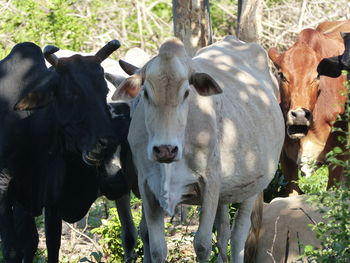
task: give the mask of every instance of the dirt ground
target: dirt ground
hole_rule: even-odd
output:
[[[193,246],[193,238],[198,226],[198,215],[193,207],[186,219],[182,223],[180,213],[177,213],[175,218],[165,217],[166,237],[168,249],[167,263],[183,262],[185,263],[196,262]],[[83,218],[82,220],[74,224],[63,223],[62,230],[60,257],[60,263],[74,263],[78,262],[85,257],[91,261],[89,262],[95,262],[91,256],[92,252],[102,251],[102,248],[98,241],[100,237],[96,234],[91,234],[90,231],[91,226],[87,225],[87,218]],[[40,237],[39,246],[39,250],[38,263],[45,262],[44,259],[46,251],[44,229],[42,228],[39,232]],[[107,262],[103,257],[100,262]],[[141,259],[137,259],[137,262],[141,262]]]

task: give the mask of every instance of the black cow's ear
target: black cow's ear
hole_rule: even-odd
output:
[[[340,76],[341,74],[342,68],[340,63],[338,62],[340,61],[339,56],[336,56],[334,57],[322,59],[317,68],[317,71],[319,75],[324,75],[329,77],[336,78]]]
[[[52,75],[47,77],[40,81],[38,85],[33,89],[29,91],[22,94],[21,99],[15,104],[14,109],[23,111],[24,110],[33,110],[41,108],[46,106],[53,100],[54,96],[54,91],[56,84],[56,80],[55,76]]]

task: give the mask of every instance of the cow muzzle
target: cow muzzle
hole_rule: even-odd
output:
[[[177,158],[179,150],[177,146],[167,145],[162,145],[158,146],[154,146],[153,149],[153,154],[155,161],[162,163],[170,163],[177,160]]]
[[[107,138],[103,138],[99,139],[96,145],[92,150],[84,151],[83,150],[82,156],[83,160],[86,164],[91,165],[97,166],[101,164],[111,150],[112,146],[115,145],[114,140],[106,139]]]
[[[293,110],[289,110],[287,116],[287,132],[288,136],[292,139],[300,139],[306,136],[311,125],[312,119],[312,115],[311,111],[308,110],[303,108],[298,108]]]

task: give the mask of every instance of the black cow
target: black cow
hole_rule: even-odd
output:
[[[51,237],[56,237],[60,229],[50,227],[62,218],[72,219],[79,218],[88,208],[95,198],[99,178],[96,177],[96,166],[92,175],[90,165],[98,166],[104,158],[113,152],[112,146],[117,145],[106,100],[107,88],[100,63],[119,47],[119,41],[111,41],[94,56],[85,56],[75,55],[71,57],[58,59],[52,53],[58,49],[50,46],[46,51],[47,57],[55,65],[50,70],[46,67],[41,49],[33,43],[26,42],[16,45],[7,57],[0,62],[0,234],[2,239],[5,262],[32,262],[38,239],[33,216],[39,215],[44,206],[47,221],[48,245],[57,248],[57,244],[50,243]],[[71,181],[79,184],[79,180],[88,182],[80,192],[85,193],[90,199],[83,198],[79,209],[72,210],[76,201],[75,189],[71,188]]]
[[[347,79],[350,80],[350,32],[348,33],[341,33],[342,38],[343,36],[345,46],[345,50],[343,54],[342,55],[323,59],[319,64],[317,68],[319,75],[324,75],[329,77],[336,78],[340,76],[342,70],[347,70],[348,72]]]

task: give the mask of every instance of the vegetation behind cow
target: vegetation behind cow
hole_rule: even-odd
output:
[[[350,161],[349,159],[350,145],[349,141],[350,135],[349,131],[344,131],[345,135],[338,139],[346,142],[345,153],[338,147],[334,148],[328,155],[327,159],[330,164],[344,167],[344,171],[345,183],[340,184],[339,189],[334,187],[328,190],[321,188],[314,188],[318,183],[312,185],[305,182],[305,180],[300,184],[302,189],[310,196],[309,202],[317,206],[323,215],[324,220],[309,226],[315,231],[317,237],[320,241],[320,247],[314,247],[305,243],[303,258],[307,258],[308,262],[328,263],[332,262],[343,263],[348,263],[350,258],[350,190]],[[348,127],[350,122],[350,103],[349,96],[345,106],[345,113],[341,118],[348,122]],[[348,92],[350,90],[350,83],[347,83]],[[345,158],[338,157],[345,155]]]
[[[172,12],[171,0],[67,0],[11,0],[0,0],[0,58],[4,57],[17,42],[31,41],[41,46],[52,44],[64,49],[87,52],[94,51],[112,39],[118,39],[123,44],[118,53],[123,53],[131,47],[140,47],[150,54],[154,54],[158,49],[160,44],[168,37],[173,35]],[[322,21],[350,18],[350,8],[348,0],[327,1],[313,0],[262,0],[261,22],[262,26],[259,38],[261,43],[266,47],[279,46],[282,50],[287,48],[294,41],[297,34],[302,28],[309,27],[313,28]],[[217,0],[211,2],[211,13],[213,28],[213,35],[214,41],[219,39],[228,34],[234,34],[237,20],[237,0]]]

